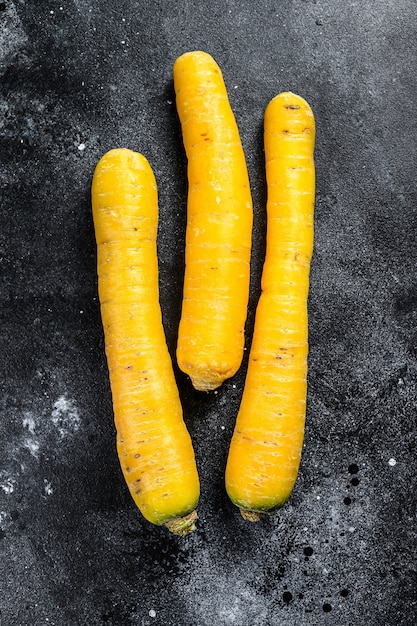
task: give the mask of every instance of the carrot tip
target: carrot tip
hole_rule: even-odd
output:
[[[170,520],[164,524],[170,532],[179,536],[184,536],[196,529],[196,522],[198,518],[196,510],[186,515],[181,517],[177,517]]]
[[[198,391],[202,391],[207,392],[212,391],[218,388],[222,383],[222,381],[208,381],[203,379],[197,378],[191,378],[192,383],[194,388]]]
[[[239,509],[242,516],[244,520],[252,522],[257,522],[261,520],[265,515],[265,514],[260,512],[247,510],[243,509]]]
[[[193,386],[197,391],[209,392],[214,390],[221,386],[226,379],[232,376],[234,372],[221,373],[213,370],[209,372],[205,371],[203,375],[196,372],[189,373],[190,378]]]

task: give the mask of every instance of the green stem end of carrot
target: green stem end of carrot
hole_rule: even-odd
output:
[[[242,509],[239,509],[242,516],[244,520],[252,522],[259,522],[265,515],[265,513],[261,513],[261,512]]]
[[[185,536],[196,529],[196,522],[198,518],[196,510],[184,516],[174,518],[168,521],[164,524],[168,529],[172,533],[179,536]]]

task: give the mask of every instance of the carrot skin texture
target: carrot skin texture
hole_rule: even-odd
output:
[[[173,71],[177,110],[182,130],[184,145],[188,161],[188,187],[185,268],[182,311],[178,334],[177,359],[180,369],[189,375],[195,388],[204,391],[215,389],[238,371],[243,357],[245,326],[249,293],[250,258],[252,238],[252,201],[245,157],[236,121],[230,105],[226,88],[220,68],[210,55],[202,51],[192,51],[184,54],[176,60]]]
[[[117,436],[117,451],[124,477],[133,499],[144,517],[154,525],[170,524],[179,535],[193,529],[196,515],[194,511],[199,497],[199,482],[191,440],[183,420],[181,404],[165,337],[159,300],[157,251],[156,244],[158,217],[157,185],[151,167],[144,156],[127,149],[120,148],[108,151],[97,164],[92,180],[92,206],[97,248],[98,287]]]
[[[315,180],[314,156],[315,126],[313,113],[305,100],[290,92],[284,92],[271,100],[266,109],[264,123],[264,137],[267,189],[267,249],[262,275],[262,290],[256,313],[253,339],[250,351],[246,381],[226,464],[226,488],[230,499],[240,508],[244,518],[254,522],[264,513],[270,513],[281,507],[290,497],[298,474],[304,435],[306,410],[308,338],[308,323],[307,308],[310,264],[313,250]]]

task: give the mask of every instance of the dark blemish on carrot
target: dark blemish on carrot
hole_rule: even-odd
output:
[[[126,370],[130,370],[134,368],[133,367],[132,365],[129,365],[125,367]]]
[[[254,439],[248,436],[244,435],[242,435],[242,439],[252,442],[254,441]]]
[[[134,458],[140,458],[141,456],[142,455],[138,453],[134,455]]]
[[[285,134],[290,134],[290,131],[287,129],[283,129],[282,133]]]
[[[284,105],[284,108],[292,110],[296,110],[300,109],[300,106],[298,105],[294,105],[288,104],[290,105]]]
[[[308,134],[309,134],[311,133],[311,129],[309,127],[305,127],[307,128],[304,128],[302,132]]]

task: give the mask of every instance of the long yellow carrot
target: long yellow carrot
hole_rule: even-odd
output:
[[[226,469],[226,488],[230,498],[240,509],[245,518],[255,522],[262,513],[272,512],[283,505],[290,496],[298,474],[303,441],[306,409],[308,334],[307,301],[309,286],[309,272],[313,246],[315,175],[313,156],[315,137],[314,117],[309,105],[299,96],[286,92],[272,99],[265,111],[264,130],[267,188],[267,248],[262,277],[262,291],[256,313],[254,333],[249,359],[246,382],[231,444]]]
[[[183,420],[181,405],[163,328],[159,302],[157,249],[156,244],[158,216],[157,186],[151,167],[144,156],[126,149],[114,149],[105,154],[96,166],[92,183],[92,205],[97,247],[98,287],[117,434],[117,450],[123,474],[133,499],[145,518],[154,524],[165,524],[174,533],[185,534],[194,528],[196,516],[195,509],[199,495],[199,481],[190,437]]]
[[[236,373],[242,361],[244,345],[244,327],[247,313],[252,225],[252,203],[247,168],[237,125],[230,104],[220,68],[210,55],[200,50],[181,55],[174,64],[174,82],[176,101],[188,163],[188,192],[185,267],[182,311],[178,334],[177,359],[180,369],[189,375],[195,388],[206,391],[214,389]]]

